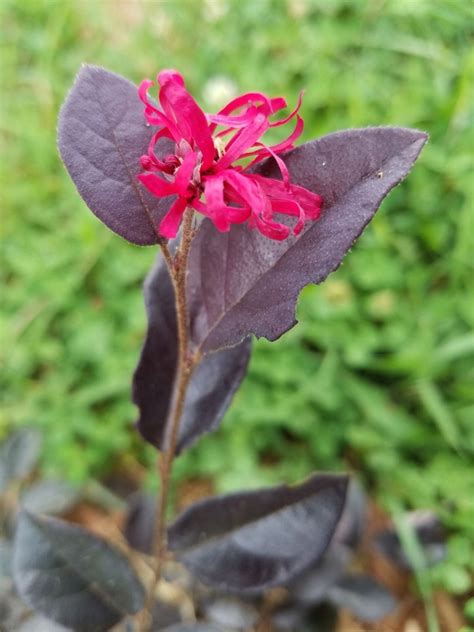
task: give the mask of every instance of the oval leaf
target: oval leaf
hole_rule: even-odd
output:
[[[307,605],[315,605],[323,601],[329,589],[339,580],[343,577],[346,572],[349,562],[350,556],[348,550],[335,544],[333,540],[329,550],[317,564],[288,586],[289,591],[297,601]]]
[[[4,491],[13,480],[20,480],[30,475],[36,466],[41,450],[42,441],[40,433],[36,430],[31,428],[25,428],[12,433],[0,446],[0,492]]]
[[[30,607],[57,622],[78,631],[97,632],[108,629],[128,614],[134,614],[140,610],[144,601],[144,590],[134,571],[123,554],[102,539],[77,526],[55,518],[38,516],[22,510],[19,520],[15,540],[13,560],[13,572],[16,587],[21,597]]]
[[[367,517],[368,512],[366,495],[361,485],[353,478],[351,478],[347,492],[345,506],[334,537],[334,543],[347,547],[353,550],[360,544],[366,529]]]
[[[346,476],[315,474],[303,484],[291,487],[285,486],[206,499],[189,507],[169,529],[169,544],[189,570],[204,583],[222,590],[245,594],[258,593],[270,587],[283,584],[313,564],[323,555],[332,537],[343,508],[347,482]]]
[[[152,554],[155,527],[156,513],[156,499],[152,496],[143,492],[138,491],[129,498],[127,504],[128,506],[123,531],[126,539],[130,546],[143,553],[148,554]]]
[[[113,231],[133,243],[141,245],[157,244],[157,234],[155,230],[170,206],[170,199],[154,197],[138,184],[137,176],[141,171],[140,158],[146,151],[153,131],[146,125],[143,113],[143,106],[138,97],[136,86],[122,77],[98,67],[84,65],[79,72],[72,88],[60,112],[58,128],[58,145],[62,159],[80,194],[94,214]],[[165,152],[169,142],[165,140],[161,146]]]
[[[193,342],[205,352],[236,344],[251,333],[275,340],[295,324],[295,306],[300,291],[307,284],[321,282],[340,265],[345,255],[373,216],[387,193],[407,175],[427,139],[427,135],[421,131],[399,128],[368,128],[335,133],[305,144],[286,154],[285,161],[294,182],[324,196],[324,203],[321,220],[310,224],[302,234],[282,242],[272,241],[243,225],[234,225],[228,233],[219,233],[210,220],[204,220],[192,246],[189,266],[190,270],[188,288],[190,302],[194,305],[191,324]],[[278,178],[278,169],[270,158],[259,170],[264,175]]]
[[[439,519],[434,513],[428,510],[418,510],[404,514],[404,518],[410,529],[414,531],[416,537],[423,552],[423,561],[425,566],[430,566],[439,562],[446,557],[447,552],[446,535]],[[413,565],[403,549],[399,536],[394,528],[388,528],[375,534],[375,542],[380,551],[388,558],[403,569],[413,570]]]
[[[66,628],[42,616],[33,616],[25,621],[17,630],[17,632],[71,632],[71,628]]]
[[[206,620],[214,624],[222,626],[226,629],[247,631],[255,629],[259,619],[259,613],[254,605],[234,598],[224,597],[210,600],[200,606]]]
[[[351,611],[356,617],[365,622],[371,622],[379,620],[390,613],[396,607],[396,603],[393,597],[387,590],[387,589],[370,576],[359,574],[353,574],[345,577],[329,590],[327,596],[330,602],[337,606],[345,608]]]
[[[12,547],[11,542],[7,539],[0,536],[0,586],[3,579],[10,578],[11,574]]]
[[[230,631],[219,628],[212,625],[200,623],[192,623],[190,624],[179,624],[168,627],[163,630],[163,632],[228,632]]]
[[[140,410],[138,429],[146,440],[161,449],[168,409],[170,404],[177,363],[177,330],[173,287],[168,271],[160,256],[145,283],[144,291],[146,308],[149,322],[147,336],[133,380],[133,400]],[[235,347],[204,357],[194,372],[187,391],[177,447],[178,453],[196,441],[201,435],[217,428],[246,372],[251,350],[251,342],[249,338]]]
[[[152,607],[152,622],[150,628],[150,632],[161,631],[167,629],[171,626],[180,624],[182,620],[179,608],[179,604],[173,603],[168,603],[157,599]],[[135,628],[132,628],[131,632],[135,632]]]
[[[66,513],[77,503],[80,495],[78,490],[64,481],[51,479],[37,482],[22,493],[21,498],[21,503],[24,508],[33,513],[38,512],[57,515]]]
[[[338,623],[337,610],[332,606],[328,604],[322,604],[317,607],[310,610],[301,607],[301,604],[290,603],[275,610],[272,616],[272,632],[335,632]]]

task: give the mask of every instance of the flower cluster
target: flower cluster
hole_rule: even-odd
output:
[[[290,182],[288,170],[280,154],[292,148],[303,129],[303,121],[298,112],[301,105],[301,95],[296,107],[288,116],[276,121],[270,121],[270,117],[288,106],[283,98],[270,98],[259,92],[247,93],[234,99],[216,114],[205,114],[186,89],[182,76],[174,70],[164,70],[158,75],[159,105],[150,99],[148,91],[153,84],[150,80],[143,81],[139,88],[139,96],[145,105],[145,118],[149,124],[158,127],[150,142],[147,155],[142,156],[141,163],[145,172],[137,177],[152,194],[160,197],[177,196],[160,224],[159,231],[163,237],[172,238],[177,234],[184,211],[190,207],[209,218],[219,231],[228,231],[233,223],[246,223],[271,239],[284,240],[291,232],[290,227],[275,220],[275,213],[296,217],[293,228],[294,235],[300,233],[306,221],[318,219],[323,201],[320,196]],[[270,146],[259,140],[271,128],[284,125],[292,120],[296,120],[294,129],[284,141]],[[274,158],[281,172],[282,180],[265,177],[252,172],[251,167],[269,156]],[[174,153],[159,157],[155,151],[156,143],[164,137],[174,142]]]

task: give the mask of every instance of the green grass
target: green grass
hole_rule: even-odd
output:
[[[383,504],[436,508],[451,533],[448,560],[433,572],[433,582],[458,593],[468,589],[474,518],[472,468],[474,452],[473,335],[472,113],[469,109],[473,77],[469,5],[463,0],[309,1],[298,0],[138,2],[3,0],[2,83],[2,245],[2,414],[0,432],[21,424],[35,424],[45,431],[44,470],[78,480],[99,476],[132,454],[146,465],[152,457],[131,430],[135,412],[129,398],[129,383],[146,326],[140,285],[155,256],[153,249],[136,248],[113,236],[87,211],[59,161],[55,144],[56,115],[81,62],[103,65],[136,81],[165,67],[179,68],[198,99],[209,109],[216,109],[209,81],[221,76],[234,82],[236,91],[257,89],[295,101],[300,88],[307,88],[302,112],[306,121],[305,140],[339,129],[379,124],[417,127],[428,131],[432,138],[409,179],[392,194],[341,269],[322,286],[305,290],[299,305],[300,325],[277,343],[257,342],[248,377],[220,431],[197,445],[177,462],[177,478],[213,475],[220,490],[301,478],[314,469],[349,469],[359,474]]]

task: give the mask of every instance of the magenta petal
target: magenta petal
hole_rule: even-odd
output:
[[[218,115],[207,115],[208,120],[217,125],[230,126],[230,129],[243,127],[249,124],[254,119],[258,112],[258,109],[254,106],[252,106],[247,109],[245,113],[237,116],[229,116],[217,114]],[[219,134],[222,135],[222,132]]]
[[[290,216],[300,217],[304,212],[302,208],[296,201],[289,199],[275,199],[271,198],[271,205],[274,212],[284,214]]]
[[[167,213],[161,222],[159,229],[159,234],[164,237],[171,239],[177,235],[182,218],[187,205],[186,199],[179,197],[172,205]]]
[[[217,113],[220,115],[227,115],[239,108],[261,102],[266,106],[268,114],[272,112],[272,100],[262,93],[258,92],[249,92],[251,93],[246,93],[235,98]]]
[[[303,131],[304,127],[304,122],[302,118],[297,114],[297,121],[295,127],[293,131],[285,140],[270,147],[275,152],[281,152],[291,148],[296,140],[300,137]]]
[[[141,156],[141,162],[142,166],[145,170],[154,171],[161,171],[169,173],[169,166],[163,161],[157,158],[154,152],[155,145],[159,139],[164,137],[171,138],[168,128],[164,128],[154,134],[150,142],[148,148],[148,156]]]
[[[278,97],[270,99],[271,107],[271,113],[273,114],[282,109],[287,107],[287,102],[285,98],[281,97]]]
[[[148,107],[152,108],[151,104],[149,103],[148,96],[148,89],[152,86],[154,82],[150,80],[143,80],[140,84],[138,89],[138,93],[139,97],[144,104]]]
[[[323,203],[323,198],[319,195],[312,192],[298,185],[290,184],[288,189],[282,181],[271,178],[264,177],[256,174],[249,174],[248,177],[258,182],[261,187],[271,199],[289,199],[298,203],[304,210],[307,219],[318,219]]]
[[[295,127],[292,133],[284,140],[272,146],[264,146],[264,148],[247,153],[246,156],[256,155],[257,157],[252,164],[258,162],[270,154],[283,152],[293,148],[295,142],[302,134],[304,126],[304,120],[298,115]]]
[[[195,143],[203,155],[203,170],[207,169],[213,162],[215,154],[215,149],[208,123],[204,113],[192,97],[183,86],[176,82],[172,81],[167,81],[160,91],[160,102],[166,107],[165,111],[171,110],[176,118],[176,124],[181,132],[182,137],[193,147]]]
[[[157,79],[160,86],[164,86],[168,81],[174,82],[183,87],[185,87],[184,79],[181,74],[177,71],[173,69],[165,69],[158,74]]]
[[[177,193],[175,183],[166,182],[154,173],[146,173],[138,175],[138,178],[147,189],[153,194],[158,197],[164,197]]]
[[[290,232],[290,228],[280,223],[265,221],[259,217],[255,217],[256,226],[260,233],[269,238],[274,240],[281,241],[285,240],[289,236]]]
[[[149,88],[153,85],[153,82],[149,80],[144,80],[140,85],[138,91],[139,97],[145,105],[145,110],[144,114],[147,121],[150,125],[159,125],[168,128],[170,137],[174,138],[174,140],[178,143],[181,136],[178,129],[174,123],[149,100],[148,93]]]
[[[303,230],[306,220],[319,218],[323,201],[321,197],[301,187],[291,184],[289,170],[279,154],[292,148],[303,131],[303,120],[299,115],[303,93],[300,94],[295,108],[281,119],[270,122],[269,118],[288,106],[283,97],[270,98],[261,92],[249,92],[232,100],[216,114],[205,114],[187,90],[182,76],[175,70],[166,69],[157,76],[160,107],[149,97],[148,92],[153,82],[145,79],[139,87],[139,96],[145,105],[145,119],[158,128],[149,144],[147,155],[141,157],[141,164],[146,173],[139,177],[144,186],[156,196],[163,197],[174,194],[178,197],[163,220],[160,231],[163,236],[174,237],[178,231],[182,216],[187,205],[209,218],[219,231],[228,231],[233,223],[248,222],[249,228],[257,229],[270,239],[284,240],[291,231],[289,227],[274,220],[275,213],[298,218],[293,230],[296,235]],[[294,129],[285,139],[275,145],[267,145],[260,140],[270,127],[282,126],[296,117]],[[273,157],[280,171],[282,181],[251,173],[249,167],[269,157]],[[176,145],[174,152],[159,158],[154,152],[157,141],[164,137],[174,140]],[[248,157],[253,158],[249,165],[240,160]]]
[[[194,169],[196,164],[197,156],[195,152],[190,151],[186,155],[181,165],[176,172],[176,176],[174,184],[177,192],[180,196],[185,196],[188,188],[191,182],[192,177]]]
[[[298,98],[297,104],[294,110],[284,118],[278,121],[272,122],[270,123],[270,127],[275,127],[283,125],[290,121],[298,112],[300,108],[301,108],[304,91],[301,91]]]
[[[289,172],[283,159],[276,154],[271,147],[267,146],[262,143],[257,143],[255,144],[263,147],[262,151],[266,152],[273,157],[277,164],[279,168],[282,175],[283,181],[286,187],[289,188],[290,182]],[[262,160],[265,156],[258,155],[248,166],[247,164],[247,169],[256,163]]]
[[[171,135],[169,130],[166,126],[153,135],[150,141],[148,148],[148,152],[149,154],[154,152],[154,148],[158,140],[164,137],[172,139],[172,135]]]
[[[227,170],[225,173],[225,180],[238,194],[245,204],[251,208],[253,214],[262,214],[265,210],[266,204],[266,200],[262,198],[262,193],[258,184],[250,178],[233,170]]]
[[[197,199],[194,199],[193,201],[189,203],[191,207],[206,217],[212,218],[210,211],[208,209],[207,204]]]
[[[271,204],[273,212],[284,214],[290,216],[294,216],[298,217],[298,221],[293,230],[294,234],[298,235],[304,227],[306,217],[303,207],[295,201],[290,199],[271,199]]]
[[[239,159],[245,151],[253,145],[265,132],[268,128],[268,122],[267,117],[262,114],[258,114],[252,122],[233,137],[226,147],[225,153],[216,165],[219,170],[225,169],[231,165],[234,161]]]
[[[223,232],[229,230],[231,223],[243,223],[249,218],[251,211],[250,207],[246,204],[239,195],[232,195],[233,191],[229,189],[225,180],[226,172],[223,175],[208,177],[205,184],[205,193],[207,204],[208,215],[212,218],[217,228]],[[229,206],[226,201],[234,202],[244,206]]]
[[[228,231],[230,227],[230,223],[226,216],[226,210],[224,202],[224,182],[223,177],[215,176],[206,179],[205,186],[205,195],[208,211],[216,227],[223,232]]]

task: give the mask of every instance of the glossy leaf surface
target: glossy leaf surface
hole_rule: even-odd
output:
[[[146,125],[142,104],[138,98],[136,86],[122,77],[99,67],[85,65],[81,68],[61,110],[58,127],[58,145],[62,159],[81,196],[95,215],[113,231],[133,243],[147,246],[157,242],[156,228],[170,206],[169,198],[157,198],[149,194],[139,183],[137,176],[141,171],[140,156],[146,152],[153,130]],[[169,146],[167,141],[162,141],[162,148]]]
[[[48,479],[37,482],[28,488],[21,496],[21,503],[24,508],[33,513],[38,512],[55,515],[59,515],[64,513],[71,509],[77,502],[79,498],[79,491],[64,481],[51,479]]]
[[[35,515],[24,511],[20,513],[15,539],[13,562],[13,570],[15,585],[22,599],[33,609],[61,624],[80,632],[99,632],[107,630],[126,615],[138,612],[143,605],[144,590],[129,562],[120,552],[105,541],[82,528],[55,518]]]
[[[376,621],[387,615],[395,608],[396,604],[394,599],[387,589],[370,576],[353,574],[355,575],[348,575],[340,581],[328,591],[328,598],[333,604],[350,610],[358,619],[368,622]]]
[[[294,487],[282,486],[250,492],[244,492],[206,499],[189,507],[169,529],[169,545],[179,558],[202,582],[221,590],[245,594],[258,593],[270,587],[283,584],[316,562],[325,552],[332,538],[344,504],[347,482],[347,477],[325,474],[315,474],[302,484]]]
[[[442,560],[447,555],[446,534],[438,517],[432,512],[428,510],[419,510],[405,514],[404,518],[408,525],[413,531],[423,552],[423,562],[428,567]],[[377,546],[381,552],[395,563],[402,568],[413,570],[412,563],[404,550],[398,534],[394,528],[389,528],[380,532],[375,535],[375,541]]]
[[[137,492],[128,499],[128,506],[123,530],[126,539],[130,546],[143,553],[147,554],[151,554],[153,543],[155,518],[156,514],[156,499],[152,496],[143,492]]]
[[[282,242],[275,242],[243,225],[236,225],[227,233],[219,233],[209,220],[204,220],[192,246],[189,268],[189,298],[194,307],[192,314],[192,339],[204,352],[234,345],[250,334],[275,340],[295,324],[295,306],[300,291],[307,284],[321,282],[340,265],[345,255],[374,215],[386,194],[407,175],[426,141],[428,135],[416,130],[387,127],[342,131],[305,144],[283,156],[293,182],[323,196],[325,200],[321,220],[308,224],[305,231],[298,237],[293,236]],[[271,158],[258,170],[265,176],[278,177],[278,170]]]
[[[12,481],[24,479],[33,471],[36,465],[40,454],[42,441],[40,434],[37,430],[30,428],[23,428],[13,433],[0,444],[0,492],[4,491]]]
[[[328,552],[320,561],[290,585],[288,587],[293,597],[298,601],[309,606],[317,604],[323,601],[328,591],[338,580],[342,579],[348,567],[350,556],[348,551],[339,546],[335,546],[333,541]]]
[[[161,449],[167,413],[171,400],[177,360],[177,332],[175,306],[173,289],[169,274],[160,257],[146,280],[144,291],[148,322],[147,336],[133,380],[133,400],[140,410],[138,428],[145,439]],[[192,444],[203,434],[216,429],[220,422],[245,374],[251,351],[251,342],[248,338],[235,347],[204,357],[195,370],[187,390],[178,443],[178,452]]]

